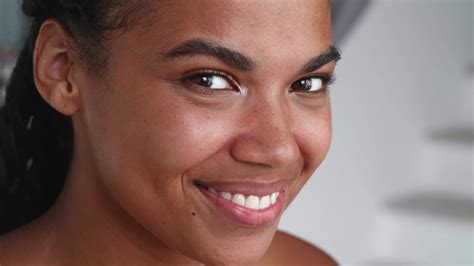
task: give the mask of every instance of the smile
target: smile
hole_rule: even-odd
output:
[[[205,197],[208,201],[212,202],[211,206],[223,214],[233,222],[248,227],[253,227],[266,225],[276,221],[282,211],[284,189],[280,186],[236,185],[228,185],[216,184],[215,186],[196,181],[193,183]]]

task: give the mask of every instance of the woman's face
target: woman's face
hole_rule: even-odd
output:
[[[240,1],[194,0],[156,4],[150,21],[138,23],[107,43],[110,54],[107,68],[99,83],[85,74],[81,79],[82,112],[80,118],[97,170],[97,179],[111,199],[139,224],[166,246],[202,262],[249,262],[258,260],[265,252],[273,237],[282,213],[326,155],[331,140],[331,119],[329,95],[325,89],[327,78],[332,75],[335,65],[330,24],[329,1]]]

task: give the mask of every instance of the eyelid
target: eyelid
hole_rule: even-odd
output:
[[[336,78],[335,74],[323,73],[316,73],[314,74],[305,76],[295,81],[290,85],[289,90],[291,93],[295,93],[303,96],[307,96],[311,98],[317,97],[319,99],[323,95],[327,95],[327,94],[329,90],[329,85],[334,83]],[[293,88],[294,84],[303,80],[307,80],[310,79],[320,79],[321,81],[321,87],[318,89],[313,91],[307,90],[303,90],[295,89]]]
[[[197,76],[201,74],[205,75],[206,74],[210,74],[214,75],[219,76],[227,80],[231,86],[235,87],[236,90],[241,91],[241,87],[239,82],[231,75],[225,72],[217,70],[211,69],[198,69],[196,70],[192,70],[185,73],[180,80],[182,81],[180,82],[188,82],[188,79],[192,77]]]
[[[317,79],[321,79],[324,87],[328,87],[327,86],[335,83],[336,79],[336,75],[334,74],[319,73],[315,73],[315,74],[304,76],[291,83],[290,87],[297,82],[303,80],[307,79],[311,79],[315,78]]]
[[[336,80],[336,75],[334,74],[319,73],[315,73],[315,74],[305,76],[297,80],[297,81],[306,79],[317,78],[322,80],[325,85],[327,85],[334,84]]]

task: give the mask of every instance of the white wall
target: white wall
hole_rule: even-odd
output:
[[[468,65],[473,62],[473,0],[423,1],[422,0],[388,1],[374,1],[342,47],[342,58],[336,70],[338,80],[332,88],[334,131],[333,144],[326,160],[284,215],[280,228],[293,233],[327,250],[343,263],[411,261],[454,264],[472,263],[473,216],[472,211],[461,219],[447,217],[398,213],[387,207],[387,201],[428,192],[434,195],[445,195],[463,202],[472,202],[473,158],[472,130],[473,124],[473,75],[468,73]],[[466,141],[447,141],[443,144],[430,138],[430,132],[461,129],[468,134]],[[412,246],[419,243],[409,252],[402,249],[403,245]],[[430,226],[434,229],[424,232],[419,231]],[[426,246],[434,247],[428,253]],[[444,213],[441,206],[437,212]]]

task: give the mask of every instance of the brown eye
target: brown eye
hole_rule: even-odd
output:
[[[198,74],[193,76],[189,78],[188,79],[187,81],[195,85],[203,87],[214,90],[229,90],[233,88],[227,79],[221,76],[214,74],[210,74],[206,73],[204,74]]]
[[[293,91],[306,92],[316,92],[322,89],[323,89],[323,80],[320,78],[312,77],[314,78],[307,78],[301,79],[295,82],[291,85],[291,90]]]

